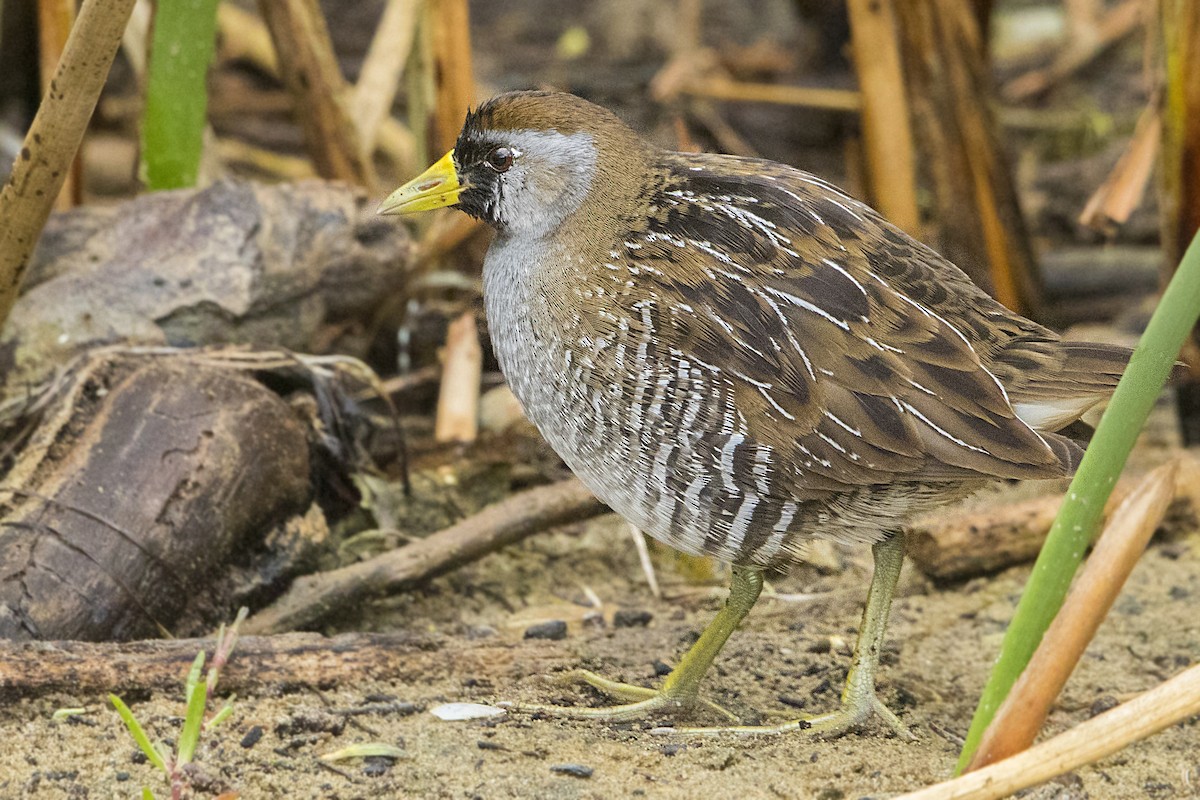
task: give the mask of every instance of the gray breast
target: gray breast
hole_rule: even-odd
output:
[[[638,324],[603,326],[583,314],[604,314],[604,302],[560,308],[547,291],[537,289],[542,269],[562,269],[538,260],[541,250],[499,238],[488,252],[484,273],[486,303],[495,352],[514,394],[547,441],[593,492],[629,521],[661,541],[689,553],[711,555],[736,563],[766,566],[794,560],[805,539],[816,537],[863,542],[882,536],[872,508],[898,513],[909,505],[914,487],[898,488],[892,499],[876,492],[847,493],[829,502],[802,501],[773,491],[772,475],[791,466],[778,463],[772,448],[749,438],[746,424],[720,371],[670,346],[663,330],[675,309],[658,308],[651,297],[632,304]]]

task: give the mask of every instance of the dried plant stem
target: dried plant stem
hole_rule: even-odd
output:
[[[1200,712],[1200,666],[1193,666],[1162,684],[1054,738],[1039,744],[1015,756],[946,782],[900,796],[893,800],[997,800],[1087,764],[1094,763],[1136,742]]]
[[[454,146],[469,106],[474,100],[474,85],[472,68],[468,5],[467,0],[438,0],[427,6],[429,13],[427,30],[431,38],[433,68],[436,79],[433,140],[437,153],[443,153]]]
[[[1106,503],[1145,420],[1157,400],[1182,345],[1200,317],[1200,237],[1195,237],[1153,314],[1072,481],[1068,494],[1038,559],[1004,639],[1002,649],[978,705],[959,762],[960,768],[968,764],[986,727],[1033,654],[1059,608],[1085,550],[1097,528]]]
[[[933,180],[939,227],[937,248],[1010,309],[1027,312],[1038,307],[1041,293],[1034,257],[990,99],[994,93],[978,21],[970,5],[956,0],[908,0],[895,6],[901,36],[905,78],[916,137]]]
[[[1079,222],[1096,230],[1111,232],[1126,221],[1141,202],[1157,159],[1162,136],[1161,100],[1157,93],[1140,116],[1130,142],[1107,178],[1089,199],[1080,215]]]
[[[685,84],[681,90],[685,94],[726,101],[749,102],[760,102],[787,105],[793,105],[839,111],[856,112],[863,106],[859,91],[813,87],[807,87],[736,81],[728,78],[712,77]]]
[[[44,94],[50,90],[51,78],[60,59],[75,18],[75,0],[38,0],[38,35],[41,89]],[[63,185],[55,200],[55,210],[64,210],[72,207],[80,202],[82,163],[77,155],[72,163]]]
[[[387,118],[398,89],[404,66],[412,47],[421,3],[414,0],[388,0],[366,56],[354,90],[352,115],[359,130],[361,144],[368,155],[373,150],[381,123]]]
[[[443,369],[435,425],[435,440],[442,442],[452,441],[471,442],[477,438],[482,356],[474,312],[468,311],[450,323],[443,353]]]
[[[871,196],[877,208],[892,222],[915,237],[920,234],[920,220],[916,197],[914,154],[911,127],[897,38],[895,15],[891,0],[850,0],[847,4],[851,25],[856,74],[862,99],[862,124]]]
[[[1174,494],[1179,462],[1170,462],[1147,475],[1116,511],[1089,558],[1084,569],[1035,653],[985,733],[967,769],[971,771],[1011,756],[1029,747],[1035,739],[1050,709],[1138,561],[1154,531],[1162,520]]]
[[[1178,262],[1192,237],[1200,227],[1200,125],[1200,5],[1193,0],[1162,0],[1158,4],[1166,74],[1161,170],[1162,240],[1168,266]],[[1193,347],[1200,341],[1193,335]]]
[[[297,105],[297,114],[319,174],[327,178],[341,180],[370,188],[377,182],[370,159],[364,157],[357,128],[350,112],[351,89],[341,74],[323,16],[316,0],[260,0],[260,7],[273,41],[286,84]]]
[[[109,71],[135,0],[85,0],[69,36],[49,89],[43,98],[8,180],[0,192],[0,248],[0,325],[6,319],[17,296],[30,257],[69,171]]]

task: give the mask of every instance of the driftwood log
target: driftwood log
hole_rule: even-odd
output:
[[[189,358],[144,358],[112,356],[89,361],[64,387],[0,483],[0,637],[14,639],[128,639],[209,628],[203,617],[229,614],[212,581],[227,573],[232,556],[248,566],[257,540],[305,519],[312,495],[307,427],[283,400],[243,372],[202,365]]]
[[[1063,495],[1057,493],[1016,502],[1006,501],[1001,493],[995,503],[980,507],[972,505],[928,515],[916,521],[906,539],[907,554],[922,572],[937,580],[959,580],[995,572],[1036,558],[1063,501]],[[1175,480],[1173,514],[1200,515],[1200,460],[1190,454],[1180,455]],[[1121,479],[1113,489],[1105,508],[1106,518],[1124,501],[1144,475],[1134,473]]]
[[[220,677],[221,691],[246,692],[356,685],[371,679],[426,683],[437,676],[511,673],[517,675],[548,674],[578,661],[572,643],[535,640],[512,643],[497,641],[444,640],[408,634],[346,634],[331,638],[311,633],[293,633],[276,636],[247,636],[240,638]],[[35,697],[52,692],[65,692],[76,698],[152,690],[181,691],[182,681],[197,653],[203,650],[212,655],[213,639],[181,639],[116,643],[90,643],[74,641],[0,642],[0,700]]]
[[[99,345],[117,343],[184,346],[241,343],[312,353],[339,352],[361,358],[371,341],[360,329],[388,299],[406,286],[413,245],[403,226],[378,219],[363,193],[345,186],[314,181],[276,186],[223,180],[204,189],[154,193],[108,208],[82,208],[52,217],[31,263],[23,291],[0,338],[0,391],[9,394],[39,383],[70,358]],[[338,337],[338,333],[357,328],[355,335]]]

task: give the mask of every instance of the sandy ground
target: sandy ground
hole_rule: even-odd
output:
[[[401,679],[333,687],[324,692],[284,691],[238,698],[232,718],[202,744],[194,777],[197,797],[236,791],[243,798],[607,798],[611,797],[882,798],[945,779],[1029,567],[939,588],[908,565],[893,612],[879,694],[911,726],[919,741],[905,744],[874,726],[828,743],[799,734],[764,738],[652,735],[647,724],[613,725],[513,715],[465,722],[442,722],[427,711],[445,701],[602,703],[597,693],[560,680],[571,662],[635,683],[652,684],[656,663],[675,660],[720,604],[722,575],[698,582],[695,570],[664,551],[655,554],[667,599],[655,600],[645,584],[624,523],[607,516],[570,530],[540,536],[432,583],[425,591],[390,599],[366,610],[364,626],[407,629],[436,637],[445,644]],[[808,601],[765,596],[726,649],[707,685],[707,694],[749,721],[782,719],[835,706],[870,571],[866,550],[829,550],[819,568],[804,566],[772,585],[777,593],[815,593]],[[1053,712],[1047,731],[1060,731],[1182,670],[1200,651],[1200,541],[1195,520],[1176,518],[1159,533]],[[136,797],[144,784],[164,798],[164,782],[143,759],[102,697],[58,695],[13,703],[0,710],[0,798]],[[1027,795],[1039,798],[1179,798],[1200,796],[1200,721],[1194,719]],[[183,719],[178,693],[126,698],[156,737],[173,739]],[[568,622],[561,658],[549,675],[544,661],[525,657],[542,644],[524,640],[525,629],[548,619]],[[406,758],[325,766],[316,758],[354,742],[382,741],[403,747]],[[619,610],[649,613],[648,625],[615,626],[612,613]],[[82,705],[92,711],[74,722],[51,722],[55,708]],[[595,612],[588,592],[602,600],[603,627],[584,618]],[[490,663],[462,656],[484,648],[503,655]],[[424,708],[411,714],[395,710],[394,700]],[[356,715],[363,705],[381,710]]]

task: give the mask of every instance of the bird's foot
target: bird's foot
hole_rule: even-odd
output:
[[[652,732],[658,734],[680,734],[713,735],[719,734],[770,735],[800,731],[822,738],[835,738],[862,726],[876,715],[899,738],[906,741],[915,741],[915,737],[903,722],[876,697],[873,687],[863,692],[849,693],[843,697],[842,707],[834,712],[772,725],[747,726],[687,727],[667,727],[655,728]]]
[[[508,703],[500,705],[517,712],[534,713],[571,719],[585,719],[609,722],[628,722],[659,714],[681,714],[698,707],[712,711],[732,722],[738,722],[738,717],[714,702],[699,697],[694,687],[682,686],[668,678],[662,689],[657,690],[611,680],[591,671],[579,669],[565,674],[567,680],[581,681],[608,695],[625,702],[619,705],[603,707],[562,706]]]

